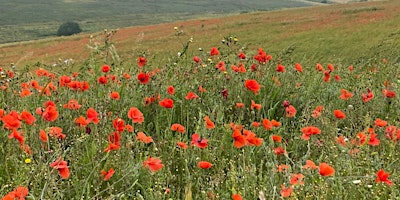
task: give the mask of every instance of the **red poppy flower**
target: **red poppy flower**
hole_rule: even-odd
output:
[[[313,135],[320,134],[321,132],[321,131],[318,127],[308,126],[309,127],[305,127],[301,129],[302,134],[303,132],[302,139],[305,140],[309,140],[310,136]]]
[[[378,146],[380,144],[380,140],[377,138],[377,134],[373,133],[370,134],[370,140],[369,138],[368,144],[372,146]]]
[[[103,76],[100,76],[98,79],[98,83],[104,85],[108,83],[108,81],[107,77]]]
[[[204,88],[200,85],[198,89],[199,92],[204,93],[206,92],[206,89]]]
[[[137,65],[141,68],[141,67],[145,66],[146,62],[147,64],[147,59],[145,57],[139,56],[137,61]]]
[[[113,175],[115,172],[113,168],[111,168],[107,171],[103,170],[101,170],[101,176],[102,176],[104,181],[106,181],[110,179]]]
[[[157,158],[154,158],[149,156],[148,159],[143,162],[143,167],[148,168],[151,172],[155,172],[163,168],[164,165],[163,165],[161,160]]]
[[[144,122],[144,117],[142,113],[138,108],[134,107],[132,107],[128,112],[128,118],[131,119],[132,119],[132,123],[137,123],[142,124],[140,123]]]
[[[257,109],[255,110],[260,110],[262,106],[261,104],[256,104],[252,99],[251,101],[251,105],[250,109],[252,110]]]
[[[117,150],[119,149],[121,144],[120,143],[120,135],[119,133],[115,131],[116,132],[111,133],[108,137],[109,143],[108,147],[105,150],[104,148],[104,152],[108,153],[109,152],[112,150]]]
[[[331,71],[327,70],[325,70],[323,74],[324,74],[324,79],[322,79],[326,82],[329,82],[331,77]]]
[[[55,121],[58,117],[59,114],[55,106],[49,106],[43,111],[42,116],[42,118],[46,120],[47,121],[51,122]]]
[[[123,132],[125,128],[125,124],[124,120],[120,118],[117,118],[113,120],[113,126],[115,130],[119,132]]]
[[[191,91],[189,92],[188,92],[185,98],[187,100],[195,99],[198,98],[198,95]]]
[[[365,103],[373,99],[374,97],[374,96],[373,92],[369,89],[368,89],[366,94],[364,93],[362,93],[362,101]]]
[[[212,164],[210,162],[204,161],[199,161],[198,163],[198,167],[202,169],[208,169],[212,167]]]
[[[110,93],[110,98],[112,99],[119,100],[120,98],[120,96],[118,92],[113,91],[113,92]]]
[[[219,55],[219,50],[215,47],[213,47],[210,51],[210,56]]]
[[[353,94],[347,90],[343,89],[341,89],[341,93],[340,98],[344,100],[347,100],[351,98],[352,96],[353,98]]]
[[[186,132],[185,131],[185,127],[183,125],[179,124],[172,124],[171,126],[171,130],[174,131],[182,133]]]
[[[232,200],[242,200],[242,196],[239,194],[232,194]]]
[[[240,148],[244,147],[246,143],[246,139],[244,135],[242,135],[240,130],[236,129],[236,131],[235,129],[232,135],[233,140],[234,138],[234,144],[233,142],[234,147],[239,148]]]
[[[61,178],[66,179],[70,176],[70,172],[67,165],[67,162],[63,160],[61,158],[57,160],[50,164],[50,167],[54,168],[52,169],[57,169]]]
[[[20,127],[21,125],[21,121],[19,119],[18,113],[15,114],[17,115],[9,114],[2,117],[3,125],[3,127],[10,130],[15,129],[21,128]]]
[[[322,106],[317,106],[313,111],[311,116],[314,118],[317,118],[321,115],[323,110],[324,110],[324,107]]]
[[[278,142],[278,143],[282,142],[282,137],[277,135],[272,135],[271,138],[274,142]]]
[[[136,135],[136,140],[140,140],[142,142],[146,144],[148,144],[152,142],[153,142],[153,140],[151,136],[144,135],[146,134],[142,132],[138,132],[137,137]]]
[[[48,141],[48,137],[46,132],[44,130],[40,129],[39,136],[39,137],[42,142],[47,142]]]
[[[75,124],[81,127],[86,127],[89,123],[89,122],[85,117],[81,116],[80,116],[74,120]]]
[[[204,119],[206,123],[206,128],[209,129],[214,129],[215,127],[214,122],[211,121],[208,116],[205,116]]]
[[[290,183],[291,185],[295,185],[299,184],[300,185],[304,185],[304,180],[303,182],[304,175],[300,173],[298,174],[291,174]]]
[[[325,176],[333,176],[335,172],[335,169],[326,163],[320,163],[319,167],[319,171],[320,175]]]
[[[395,91],[390,90],[386,89],[383,89],[382,91],[383,95],[387,98],[394,98],[396,94]]]
[[[375,126],[382,127],[388,126],[386,125],[389,123],[386,123],[388,122],[379,118],[377,118],[374,123],[375,123]]]
[[[134,127],[128,124],[125,126],[125,129],[129,132],[133,132],[134,131]]]
[[[29,192],[28,188],[27,188],[23,186],[19,186],[14,190],[10,192],[4,196],[3,195],[2,200],[16,200],[14,199],[21,200],[25,200],[25,198],[28,194]]]
[[[176,142],[177,146],[183,149],[187,149],[188,147],[188,145],[184,142],[177,142],[177,144]]]
[[[217,63],[216,68],[217,69],[223,72],[227,71],[226,70],[226,67],[224,61],[221,61]]]
[[[173,108],[174,106],[174,102],[173,100],[168,98],[164,98],[163,100],[159,102],[159,105],[166,108]]]
[[[93,108],[89,108],[87,111],[87,114],[86,112],[87,119],[89,123],[92,122],[95,124],[98,124],[99,123],[98,114]]]
[[[283,147],[278,147],[274,149],[273,150],[276,155],[282,155],[287,154],[287,153]]]
[[[297,112],[296,108],[294,106],[290,105],[285,108],[286,116],[286,117],[290,118],[295,116]]]
[[[200,136],[196,133],[195,132],[192,136],[192,140],[191,144],[192,146],[194,145],[200,148],[206,148],[208,145],[208,139],[200,138]]]
[[[244,108],[245,104],[244,106],[244,103],[241,103],[239,102],[235,104],[235,107],[238,108]]]
[[[175,90],[173,86],[169,86],[167,89],[167,91],[170,95],[174,95]]]
[[[346,117],[345,113],[340,110],[334,110],[334,114],[337,119],[345,119]]]
[[[382,182],[386,183],[387,185],[391,186],[393,185],[392,181],[388,179],[389,175],[389,173],[384,173],[386,172],[382,169],[380,170],[376,173],[377,179],[376,177],[376,181],[377,183]]]
[[[270,60],[272,59],[272,56],[267,54],[262,48],[259,48],[258,50],[258,54],[253,57],[256,60],[261,64],[265,64]]]
[[[72,99],[68,101],[68,103],[63,105],[63,108],[74,110],[79,110],[77,109],[81,108],[81,106],[76,99]]]
[[[251,80],[246,80],[245,83],[245,87],[249,90],[250,90],[255,94],[257,95],[260,89],[260,86],[256,80],[250,79]]]
[[[316,70],[319,71],[323,71],[323,66],[319,63],[317,63],[315,67]]]
[[[263,140],[261,139],[263,138],[259,138],[255,136],[257,135],[251,131],[244,129],[243,131],[243,135],[245,136],[247,144],[246,142],[246,144],[250,146],[261,146]]]
[[[301,65],[302,64],[296,63],[295,66],[294,65],[296,71],[302,73],[303,71],[303,69]]]
[[[50,136],[54,136],[54,137],[63,139],[67,136],[66,135],[62,133],[62,128],[58,127],[50,127],[49,130],[49,134]]]
[[[193,59],[193,61],[197,63],[201,62],[201,60],[198,56],[194,56]]]
[[[281,189],[280,193],[283,198],[291,197],[289,196],[292,194],[293,188],[292,186],[287,187],[287,188],[283,185],[281,185]]]
[[[243,60],[246,59],[246,55],[242,52],[240,53],[239,53],[238,57]]]
[[[310,160],[306,160],[306,164],[304,165],[303,166],[304,169],[312,169],[313,170],[318,168],[314,162]]]
[[[284,73],[283,72],[285,71],[285,67],[283,65],[279,64],[278,63],[276,70],[278,72]]]
[[[17,129],[13,129],[11,133],[11,134],[8,135],[8,138],[11,139],[13,138],[17,140],[20,144],[20,146],[23,146],[24,144],[25,138],[22,134],[21,132],[17,131]]]
[[[101,69],[102,71],[102,72],[106,73],[110,71],[110,69],[111,69],[109,65],[103,65]]]
[[[138,81],[142,84],[147,84],[149,82],[150,78],[151,77],[147,74],[143,72],[141,73],[139,73],[137,77]]]

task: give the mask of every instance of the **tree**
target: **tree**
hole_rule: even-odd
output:
[[[57,32],[57,36],[67,36],[75,34],[80,33],[82,30],[79,25],[78,23],[74,22],[66,22],[61,25],[60,26]]]

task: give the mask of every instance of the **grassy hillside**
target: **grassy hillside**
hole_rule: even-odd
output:
[[[332,62],[337,61],[353,62],[359,58],[367,57],[379,52],[393,49],[399,42],[398,38],[399,8],[400,3],[396,1],[383,1],[379,2],[356,3],[345,5],[322,6],[316,7],[267,12],[258,12],[211,19],[180,21],[172,23],[126,28],[118,30],[112,40],[119,53],[126,59],[131,55],[140,51],[148,51],[152,54],[163,54],[167,57],[176,55],[182,45],[179,40],[187,41],[192,36],[194,40],[189,51],[195,51],[208,45],[218,43],[225,36],[233,34],[239,38],[246,38],[245,45],[250,49],[261,45],[270,52],[276,54],[287,48],[294,49],[293,55],[299,59],[313,59]],[[13,62],[20,66],[40,62],[51,65],[61,60],[72,58],[78,62],[85,60],[90,52],[88,47],[89,41],[89,35],[82,34],[77,36],[58,38],[51,38],[45,40],[4,45],[0,49],[0,65],[6,66]],[[175,35],[174,27],[179,27],[183,32],[178,40]],[[99,40],[103,37],[101,33],[93,34],[95,40]]]
[[[39,39],[55,35],[59,26],[64,22],[69,21],[75,21],[79,23],[84,32],[94,32],[99,31],[105,28],[114,28],[141,25],[158,24],[180,20],[197,18],[199,16],[219,16],[229,13],[236,13],[286,8],[307,6],[311,4],[287,0],[273,0],[265,1],[259,0],[247,1],[241,0],[233,1],[225,0],[207,1],[167,0],[117,0],[113,1],[107,0],[39,0],[35,1],[25,0],[14,1],[0,0],[0,37],[0,43]]]

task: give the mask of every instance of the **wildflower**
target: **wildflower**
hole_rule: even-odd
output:
[[[246,55],[242,52],[238,54],[238,57],[243,60],[246,59]]]
[[[173,86],[168,86],[167,91],[168,94],[173,95],[174,95],[175,90]]]
[[[267,130],[272,130],[273,126],[271,121],[268,119],[263,119],[262,123],[263,127]]]
[[[259,122],[254,121],[253,123],[252,121],[252,125],[253,127],[257,127],[261,126],[261,123]]]
[[[210,51],[210,56],[220,55],[219,54],[219,50],[215,47],[213,47]]]
[[[23,186],[19,186],[12,191],[7,194],[0,199],[5,200],[16,200],[14,199],[21,200],[25,200],[25,197],[28,196],[29,191],[28,188],[27,188]]]
[[[182,133],[185,133],[185,127],[183,125],[179,124],[172,124],[171,126],[171,130],[174,131]]]
[[[88,120],[84,117],[82,116],[80,116],[74,120],[75,124],[81,127],[85,127],[89,124]]]
[[[159,105],[165,108],[173,108],[174,106],[174,102],[173,100],[168,98],[165,98],[161,101],[159,101]]]
[[[281,125],[281,123],[273,119],[272,121],[271,119],[271,123],[273,127],[280,127]]]
[[[216,68],[217,69],[221,71],[221,72],[225,72],[226,71],[226,67],[224,61],[221,61],[217,63]]]
[[[65,104],[64,103],[63,108],[74,110],[79,110],[77,109],[81,108],[81,106],[76,99],[70,99],[67,104]]]
[[[132,123],[137,123],[142,124],[140,123],[144,122],[144,118],[142,113],[138,108],[134,107],[132,107],[128,112],[128,118],[132,120]]]
[[[251,105],[250,109],[252,110],[257,109],[255,110],[260,110],[262,106],[261,104],[256,104],[252,99],[251,101]]]
[[[93,108],[89,108],[86,113],[87,119],[87,120],[89,123],[92,122],[95,124],[98,124],[99,123],[98,114]]]
[[[311,116],[314,118],[318,118],[321,114],[324,109],[324,106],[317,106],[313,111]]]
[[[306,160],[306,164],[304,165],[303,166],[304,169],[312,169],[313,170],[318,168],[318,166],[316,166],[314,162],[310,160]]]
[[[274,152],[276,155],[280,155],[287,154],[287,153],[283,147],[278,147],[274,149]]]
[[[335,75],[334,77],[335,81],[340,81],[341,79],[339,75]]]
[[[56,108],[57,107],[50,105],[52,106],[45,107],[47,108],[43,111],[42,115],[43,116],[41,117],[47,121],[51,122],[55,121],[58,117],[59,114]]]
[[[125,122],[124,120],[120,118],[117,118],[113,120],[113,126],[115,130],[119,132],[123,132],[125,128]]]
[[[221,95],[225,98],[223,99],[228,99],[228,89],[224,88],[221,92]]]
[[[321,130],[317,127],[311,126],[307,126],[309,127],[305,127],[301,129],[302,134],[303,132],[302,139],[305,140],[309,140],[310,136],[313,135],[320,134],[321,132]]]
[[[393,185],[392,181],[388,179],[389,175],[389,173],[384,173],[386,172],[382,169],[380,170],[376,173],[377,179],[376,177],[376,181],[377,183],[382,182],[386,183],[387,185],[391,186]]]
[[[204,161],[199,161],[198,163],[198,167],[202,169],[208,169],[212,167],[212,164],[210,162]]]
[[[63,160],[61,158],[57,160],[50,164],[50,167],[54,168],[52,169],[57,169],[61,178],[66,179],[70,176],[70,172],[67,165],[67,162]]]
[[[334,72],[334,66],[332,64],[328,64],[327,69],[328,67],[329,71]]]
[[[301,65],[302,64],[296,63],[295,66],[294,65],[296,71],[300,73],[304,72],[303,71],[303,69]]]
[[[345,113],[340,110],[334,110],[334,114],[337,119],[345,119],[346,117]]]
[[[48,140],[47,134],[44,130],[40,129],[39,133],[39,137],[42,142],[47,142]]]
[[[108,81],[107,77],[103,76],[100,76],[98,79],[98,83],[104,85],[108,83]]]
[[[261,146],[263,140],[261,139],[263,138],[260,138],[256,137],[256,134],[248,130],[244,129],[243,131],[243,135],[244,135],[246,139],[247,145],[251,146],[255,145],[256,146]]]
[[[142,72],[138,74],[137,77],[138,81],[142,84],[147,84],[149,82],[150,76],[147,74],[143,72]]]
[[[120,98],[120,96],[118,92],[114,91],[110,93],[110,98],[115,100],[119,100]]]
[[[262,50],[264,49],[260,48],[258,50],[258,54],[253,57],[256,60],[261,64],[266,64],[268,61],[272,59],[272,56],[270,55],[266,55],[268,54],[264,51]]]
[[[200,138],[200,136],[196,133],[195,132],[192,136],[192,140],[191,144],[192,146],[194,145],[200,148],[206,148],[208,145],[208,139]]]
[[[18,114],[17,112],[16,115],[10,114],[4,116],[0,119],[3,121],[3,127],[10,130],[15,129],[16,129],[20,128],[21,124],[21,120],[20,122]]]
[[[110,142],[107,148],[103,150],[105,151],[104,152],[108,153],[109,152],[112,150],[117,150],[119,149],[121,144],[120,143],[120,135],[119,133],[115,131],[116,132],[112,132],[108,137],[109,142]]]
[[[133,132],[134,131],[134,127],[128,124],[126,126],[125,124],[125,129],[129,132]]]
[[[189,92],[188,93],[185,98],[186,100],[190,100],[198,98],[198,95],[191,91]]]
[[[304,185],[304,180],[303,182],[304,175],[300,173],[298,174],[291,174],[290,183],[291,185],[295,185],[299,184],[300,185]]]
[[[282,165],[277,166],[277,171],[279,172],[283,172],[289,169],[289,166],[284,164],[280,164]]]
[[[294,187],[290,186],[286,188],[282,183],[281,188],[281,189],[280,193],[283,198],[286,198],[290,196],[293,190],[293,188]]]
[[[123,76],[125,79],[130,79],[131,77],[132,76],[128,73],[124,73]]]
[[[353,94],[347,90],[343,89],[341,89],[341,93],[340,98],[344,100],[347,100],[351,98],[352,96],[353,98]]]
[[[239,194],[232,194],[232,200],[242,200],[243,199],[241,195]]]
[[[319,171],[320,175],[325,176],[333,176],[335,172],[334,168],[329,165],[325,163],[320,163],[319,167]]]
[[[338,137],[337,136],[336,141],[339,145],[344,146],[346,145],[346,142],[347,138],[346,138],[342,135]]]
[[[388,126],[387,125],[387,121],[383,120],[379,118],[377,118],[374,123],[375,123],[375,126],[382,127]]]
[[[370,134],[370,140],[369,138],[368,144],[372,146],[378,146],[380,144],[380,140],[377,138],[377,134],[373,133]]]
[[[54,137],[63,139],[67,136],[66,135],[62,133],[62,128],[58,127],[50,127],[49,130],[49,134],[50,136],[54,136]]]
[[[329,82],[331,77],[330,75],[331,71],[327,70],[325,70],[324,73],[324,79],[322,79],[326,82]]]
[[[209,129],[214,129],[215,127],[215,126],[214,122],[211,121],[208,116],[205,116],[204,119],[206,123],[206,128]]]
[[[146,65],[147,61],[147,59],[145,57],[139,56],[137,61],[137,65],[141,68]]]
[[[152,142],[153,142],[153,140],[151,136],[147,136],[142,132],[138,132],[137,137],[136,135],[136,140],[141,140],[139,141],[146,143],[144,144],[148,144]]]
[[[13,138],[17,140],[20,144],[20,146],[23,146],[24,144],[25,138],[22,134],[21,132],[17,131],[17,129],[13,129],[11,133],[11,134],[8,135],[8,138],[11,139]]]
[[[177,146],[183,149],[187,149],[188,147],[188,145],[184,142],[177,142],[177,144],[176,142]]]
[[[396,94],[395,91],[390,90],[386,89],[383,89],[382,91],[383,95],[387,98],[394,98]]]
[[[290,105],[285,108],[286,113],[286,117],[290,118],[295,116],[297,111],[294,106]]]
[[[315,67],[316,70],[319,71],[323,71],[323,66],[319,63],[317,63]]]
[[[362,94],[362,101],[365,103],[373,99],[374,97],[374,95],[370,89],[367,89],[367,94],[363,93]]]
[[[107,171],[103,170],[101,170],[101,176],[102,176],[104,181],[106,181],[110,179],[113,175],[115,172],[113,168],[111,168]]]
[[[278,63],[276,70],[278,72],[284,73],[283,72],[285,71],[285,67],[283,65],[279,64]]]
[[[280,143],[281,141],[282,143],[282,137],[277,135],[272,135],[271,137],[272,141]]]
[[[233,142],[234,147],[238,148],[242,148],[246,144],[246,140],[244,136],[242,135],[240,130],[236,129],[236,131],[235,129],[232,135],[233,140],[234,138],[234,144]]]
[[[244,103],[241,103],[239,102],[235,104],[235,107],[238,108],[244,108],[245,107]]]
[[[200,85],[198,89],[199,92],[204,93],[206,92],[206,89],[204,88]]]
[[[201,61],[201,60],[198,56],[194,56],[193,59],[194,62],[196,63],[200,63]]]
[[[257,95],[260,89],[260,86],[256,80],[250,79],[251,80],[246,80],[245,83],[245,87],[249,90],[250,90],[256,95]]]
[[[148,159],[143,162],[143,167],[148,168],[151,172],[155,172],[163,168],[164,165],[163,165],[161,160],[157,158],[154,158],[149,156]]]
[[[111,68],[110,67],[109,65],[103,65],[101,69],[103,73],[105,73],[109,72]]]

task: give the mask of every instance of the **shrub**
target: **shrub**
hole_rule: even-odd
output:
[[[79,25],[78,23],[74,22],[66,22],[61,25],[60,26],[57,32],[57,36],[67,36],[75,34],[80,33],[82,30]]]

